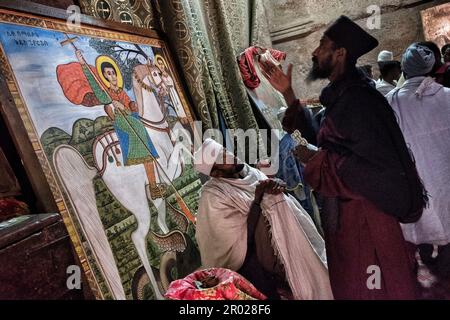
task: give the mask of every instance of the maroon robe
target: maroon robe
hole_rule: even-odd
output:
[[[369,201],[353,193],[343,185],[336,173],[336,165],[341,161],[340,156],[323,150],[306,165],[305,178],[313,189],[328,197],[339,197],[338,205],[339,215],[338,228],[335,232],[324,227],[330,280],[335,299],[359,299],[363,300],[372,299],[398,299],[403,300],[416,299],[416,284],[414,270],[414,250],[410,249],[404,239],[399,223],[395,218],[384,213],[378,209]],[[381,290],[368,290],[367,281],[372,273],[367,273],[369,267],[374,265],[380,267],[381,273]],[[326,122],[324,127],[326,132]]]
[[[419,218],[426,201],[426,192],[422,188],[418,175],[392,111],[386,100],[374,89],[364,83],[354,70],[323,90],[320,100],[327,108],[317,141],[322,150],[308,162],[305,169],[305,178],[309,185],[324,198],[322,220],[324,229],[331,285],[335,299],[417,299],[414,252],[405,241],[398,220],[415,220]],[[381,279],[381,289],[369,289],[372,266],[379,267]]]

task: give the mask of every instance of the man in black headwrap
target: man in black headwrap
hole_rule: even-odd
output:
[[[319,46],[313,53],[313,67],[308,77],[310,81],[329,78],[330,82],[323,90],[320,99],[326,108],[325,117],[317,137],[319,152],[298,146],[297,156],[305,165],[305,180],[324,198],[322,219],[324,226],[331,285],[335,299],[416,299],[416,289],[414,251],[409,248],[403,237],[399,222],[413,222],[419,219],[426,204],[426,193],[418,176],[415,166],[393,112],[386,100],[355,67],[357,59],[377,47],[378,41],[347,17],[342,16],[325,31]],[[298,129],[306,136],[312,134],[303,107],[295,96],[291,84],[292,64],[285,75],[279,68],[266,63],[263,68],[272,85],[283,94],[289,106],[287,113],[296,117]]]

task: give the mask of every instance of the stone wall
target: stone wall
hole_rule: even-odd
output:
[[[360,59],[358,64],[373,64],[374,76],[378,77],[378,69],[376,62],[379,51],[384,50],[393,51],[396,59],[400,59],[405,48],[413,42],[424,40],[420,11],[433,6],[448,2],[449,1],[428,1],[406,0],[387,1],[383,0],[337,0],[333,1],[323,0],[264,0],[270,27],[271,35],[274,48],[287,52],[287,62],[294,63],[294,73],[293,78],[294,88],[300,98],[317,98],[326,81],[316,82],[308,86],[304,81],[311,66],[311,54],[318,44],[323,32],[328,24],[333,21],[342,14],[347,15],[379,40],[380,44],[378,48]],[[381,9],[381,29],[367,30],[367,19],[370,15],[366,9],[371,5],[378,5]]]

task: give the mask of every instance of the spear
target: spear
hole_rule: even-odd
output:
[[[103,93],[109,98],[110,102],[112,102],[112,99],[108,92],[104,86],[103,82],[98,79],[97,75],[93,72],[89,66],[86,67],[89,72],[93,77],[99,86],[103,89]],[[75,52],[80,50],[75,46],[74,42],[80,39],[76,36],[72,38],[70,38],[68,34],[64,33],[67,39],[64,40],[60,42],[61,46],[71,45],[75,51]],[[83,59],[85,61],[84,56]]]

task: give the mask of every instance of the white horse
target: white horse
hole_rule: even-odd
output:
[[[93,152],[96,172],[100,175],[111,193],[121,204],[135,216],[138,227],[130,236],[149,278],[157,299],[163,299],[149,261],[146,239],[151,227],[151,212],[148,204],[149,200],[154,204],[158,212],[157,223],[163,233],[169,232],[166,222],[166,203],[164,197],[151,199],[146,187],[149,183],[146,171],[143,164],[124,166],[121,149],[118,137],[115,131],[110,131],[96,138],[93,145]],[[167,113],[159,103],[154,94],[147,90],[143,89],[134,83],[136,97],[142,120],[159,156],[155,163],[155,172],[156,182],[168,184],[181,175],[184,162],[183,148],[174,148],[174,144],[178,136],[186,131],[178,121],[170,131],[166,118]],[[105,245],[109,247],[106,237],[101,233],[100,241],[89,241],[100,265],[110,266],[115,263],[111,253],[107,250],[107,254],[103,254]],[[81,155],[74,149],[65,148],[63,152],[55,153],[55,160],[60,163],[66,162],[65,166],[74,167],[79,166]],[[83,188],[93,188],[92,183],[89,187],[85,182],[82,186],[74,182],[74,177],[69,175],[72,181],[65,181],[67,185],[71,185],[72,189]],[[81,221],[89,221],[84,215],[99,214],[88,210],[79,210],[77,213]],[[105,277],[112,276],[117,286],[117,268],[109,274],[105,272]],[[87,168],[86,173],[92,182],[92,168]],[[116,297],[123,297],[122,291],[116,290]],[[143,82],[149,85],[151,80],[148,75]],[[100,220],[96,218],[98,227],[102,228]],[[60,177],[64,180],[65,173],[59,173]],[[91,232],[85,236],[94,236]],[[182,135],[185,140],[189,135]],[[57,170],[65,170],[63,166]],[[77,201],[83,201],[82,197]],[[84,174],[80,172],[80,176]]]
[[[148,200],[152,202],[158,212],[158,225],[164,234],[169,232],[166,221],[166,202],[164,197],[152,199],[148,193],[146,186],[150,183],[143,165],[123,166],[122,154],[115,151],[121,147],[118,138],[115,132],[108,132],[94,141],[94,157],[96,166],[109,190],[122,205],[136,216],[138,228],[130,235],[150,280],[155,292],[159,293],[158,287],[149,262],[146,239],[150,230],[151,216]],[[166,120],[166,114],[156,99],[154,95],[148,92],[142,92],[142,107],[141,117],[150,138],[158,154],[158,158],[154,164],[156,183],[164,183],[170,187],[171,182],[181,175],[183,164],[183,157],[181,152],[174,149],[174,137]],[[177,130],[182,126],[178,122],[173,129]],[[111,162],[106,161],[111,155],[115,159]],[[117,165],[119,160],[122,165]]]

